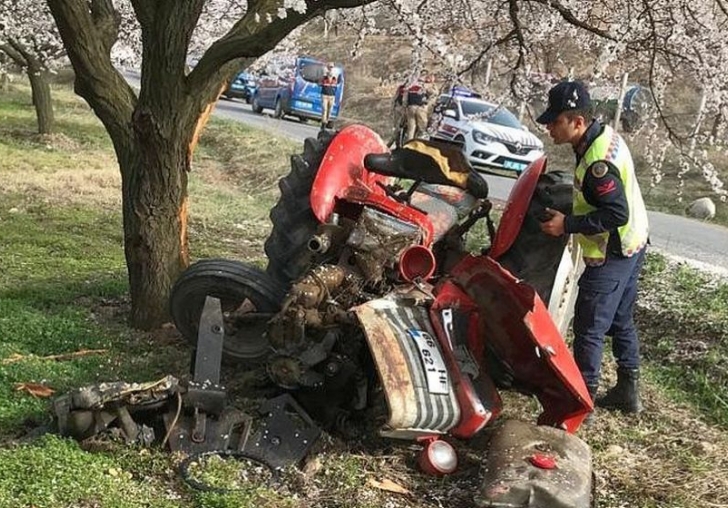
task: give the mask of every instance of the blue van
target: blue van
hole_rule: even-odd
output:
[[[263,109],[273,110],[275,118],[281,118],[286,115],[297,117],[302,121],[309,119],[321,120],[322,113],[321,88],[320,83],[326,68],[326,62],[310,57],[297,57],[292,67],[285,68],[278,76],[261,76],[258,82],[258,87],[252,98],[252,110],[257,113],[262,113]],[[338,81],[333,108],[331,114],[332,120],[338,117],[342,104],[344,85],[344,71],[340,65],[334,65],[334,73]]]

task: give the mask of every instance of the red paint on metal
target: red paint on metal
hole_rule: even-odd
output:
[[[380,137],[372,130],[362,125],[350,125],[341,130],[333,139],[324,156],[313,183],[310,200],[314,214],[320,222],[326,222],[335,208],[335,199],[343,198],[347,189],[353,186],[360,187],[368,193],[384,196],[384,191],[375,182],[387,183],[391,178],[367,171],[364,167],[363,160],[366,155],[372,153],[386,153],[388,149]]]
[[[490,257],[496,260],[506,253],[512,245],[520,231],[540,175],[546,170],[546,157],[542,156],[528,166],[516,181],[512,188],[489,252]]]
[[[433,253],[429,248],[421,245],[412,245],[404,250],[400,256],[399,265],[399,269],[400,273],[405,280],[410,282],[416,279],[427,280],[433,275],[436,267],[436,261]]]
[[[527,460],[534,466],[541,469],[547,469],[549,470],[558,468],[554,457],[541,454],[534,454]]]
[[[453,381],[455,393],[461,410],[461,421],[449,432],[455,437],[466,439],[473,436],[502,411],[502,401],[492,381],[483,370],[475,380],[463,373],[454,355],[453,348],[444,329],[441,315],[443,309],[451,309],[468,317],[468,335],[465,346],[469,346],[472,337],[479,337],[477,323],[479,318],[477,305],[459,288],[451,281],[447,280],[435,289],[436,299],[430,309],[430,317],[448,369],[448,373]],[[482,351],[472,353],[475,361],[481,364]]]
[[[536,395],[544,409],[538,419],[539,424],[560,427],[569,432],[575,432],[593,407],[592,402],[579,369],[544,304],[531,286],[518,280],[494,260],[486,256],[465,256],[452,270],[451,275],[478,306],[481,318],[479,328],[480,338],[496,355],[513,369],[516,384]]]

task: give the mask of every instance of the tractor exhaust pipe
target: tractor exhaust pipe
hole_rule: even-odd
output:
[[[307,246],[310,251],[318,254],[322,254],[328,251],[331,244],[331,238],[329,234],[319,234],[321,235],[316,235],[311,238],[308,243]]]

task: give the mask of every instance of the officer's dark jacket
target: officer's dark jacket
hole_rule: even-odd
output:
[[[427,91],[423,85],[419,82],[411,85],[407,90],[407,105],[419,106],[424,105],[427,103],[428,96]]]
[[[338,82],[337,78],[331,75],[326,74],[321,81],[321,89],[322,95],[334,96],[336,93],[336,89]]]
[[[581,187],[585,200],[597,210],[581,216],[567,215],[564,222],[564,229],[567,234],[578,233],[589,235],[605,232],[610,232],[607,250],[608,256],[615,256],[622,257],[621,244],[617,228],[627,223],[629,219],[629,209],[623,185],[618,168],[608,161],[598,161],[587,168]],[[603,125],[595,119],[587,130],[574,150],[577,166],[593,142],[604,130]],[[594,176],[600,175],[602,171],[593,171],[594,166],[601,163],[607,164],[608,170],[603,176]]]

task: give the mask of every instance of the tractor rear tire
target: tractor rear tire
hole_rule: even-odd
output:
[[[519,234],[511,247],[498,261],[516,276],[524,280],[536,289],[544,303],[548,305],[555,275],[568,241],[568,236],[554,237],[547,235],[541,231],[538,217],[546,207],[567,214],[571,213],[573,198],[573,174],[561,171],[553,171],[541,175]]]
[[[288,288],[292,282],[300,277],[314,263],[314,257],[307,247],[309,239],[316,233],[319,223],[312,210],[310,200],[310,194],[313,182],[324,155],[335,133],[320,130],[317,138],[307,138],[304,142],[303,153],[291,156],[291,172],[278,182],[281,193],[279,200],[271,210],[269,216],[273,226],[271,233],[265,242],[264,249],[269,261],[266,270],[269,276],[284,288]]]
[[[207,296],[211,296],[220,299],[223,314],[225,333],[223,344],[223,355],[225,359],[253,367],[261,364],[271,352],[265,331],[272,314],[278,311],[284,296],[284,290],[264,272],[259,268],[236,261],[223,259],[206,259],[197,262],[187,268],[173,286],[170,299],[170,311],[174,322],[178,330],[193,346],[197,345],[200,316]]]
[[[291,156],[291,172],[277,182],[282,194],[270,212],[270,219],[274,227],[265,242],[265,252],[268,257],[268,266],[265,271],[282,287],[287,288],[309,268],[314,261],[314,255],[308,249],[308,242],[315,233],[319,223],[311,208],[311,186],[328,147],[336,133],[320,131],[317,138],[306,138],[303,144],[303,153]]]

